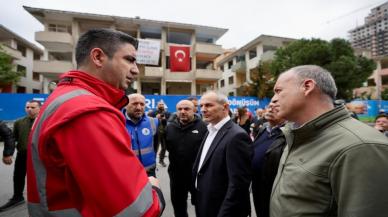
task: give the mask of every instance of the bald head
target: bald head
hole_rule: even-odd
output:
[[[280,75],[275,84],[274,89],[275,94],[272,99],[272,103],[279,111],[278,113],[279,117],[301,125],[334,108],[333,103],[337,90],[334,80],[330,73],[326,70],[318,66],[310,65],[305,65],[292,68]]]
[[[129,102],[126,108],[127,112],[127,115],[132,119],[130,120],[136,121],[140,120],[144,113],[145,107],[145,98],[143,95],[135,93],[136,94],[132,94],[128,95]]]
[[[194,119],[195,108],[194,103],[188,100],[182,100],[180,101],[179,101],[176,107],[178,119],[180,123],[184,125],[189,123],[193,121]]]

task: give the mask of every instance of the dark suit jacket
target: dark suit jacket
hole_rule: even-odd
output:
[[[193,169],[193,183],[197,178],[197,186],[193,200],[195,207],[197,217],[247,217],[250,213],[250,206],[249,187],[251,180],[251,162],[253,154],[253,150],[251,144],[251,139],[243,129],[230,120],[219,130],[208,151],[201,168],[198,173],[198,166],[204,143],[206,139],[202,142],[201,148],[198,153]]]

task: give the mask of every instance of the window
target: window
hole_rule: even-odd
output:
[[[33,72],[33,80],[38,81],[40,81],[40,74],[36,72]]]
[[[17,91],[15,92],[20,93],[26,93],[26,87],[22,86],[17,86]]]
[[[234,78],[235,77],[231,76],[228,78],[228,82],[229,84],[233,84],[234,82]]]
[[[139,36],[143,39],[161,39],[161,32],[143,32],[143,31],[139,34],[142,36]]]
[[[40,92],[40,90],[38,89],[33,89],[33,93],[39,94]]]
[[[268,45],[264,45],[263,48],[263,52],[270,51],[276,51],[277,49],[277,47],[275,46]]]
[[[48,55],[48,59],[51,60],[70,61],[72,61],[72,53],[70,52],[49,52]]]
[[[245,61],[245,55],[241,55],[236,57],[237,62],[244,61]]]
[[[220,86],[221,88],[225,86],[225,82],[223,78],[220,82]]]
[[[26,77],[26,67],[21,65],[17,65],[17,72],[23,73],[21,74],[23,75],[21,76]]]
[[[37,53],[34,53],[33,58],[33,60],[40,60],[41,55]]]
[[[230,69],[233,65],[233,60],[232,60],[228,62],[228,68]]]
[[[66,32],[71,34],[72,32],[71,27],[70,25],[56,24],[49,24],[48,31],[53,32]]]
[[[170,57],[168,56],[166,56],[166,69],[169,69],[170,67]]]
[[[21,55],[25,57],[26,55],[26,47],[25,47],[21,45],[17,44],[17,50],[21,52],[23,54]]]
[[[229,95],[230,96],[234,96],[234,92],[229,92],[228,96]]]
[[[223,71],[224,71],[224,65],[223,64],[220,66],[220,70]]]
[[[250,50],[249,53],[249,59],[255,58],[257,55],[256,49],[252,50]]]
[[[168,43],[183,44],[190,45],[191,43],[191,33],[187,32],[169,31],[167,33],[167,41]]]

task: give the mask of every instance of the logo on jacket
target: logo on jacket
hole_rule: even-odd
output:
[[[200,132],[197,130],[193,130],[192,133],[198,134]]]
[[[142,130],[142,134],[146,136],[150,134],[150,130],[146,128],[143,128]]]

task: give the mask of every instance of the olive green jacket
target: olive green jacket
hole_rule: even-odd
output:
[[[270,217],[329,217],[333,216],[348,217],[388,217],[388,139],[382,134],[373,128],[351,117],[342,105],[324,114],[296,129],[283,129],[286,137],[287,145],[281,158],[277,176],[273,186],[270,204]]]
[[[29,134],[31,130],[33,123],[35,119],[32,119],[27,116],[24,117],[19,119],[14,123],[13,132],[16,143],[16,148],[19,152],[23,152],[27,150],[27,146]]]

